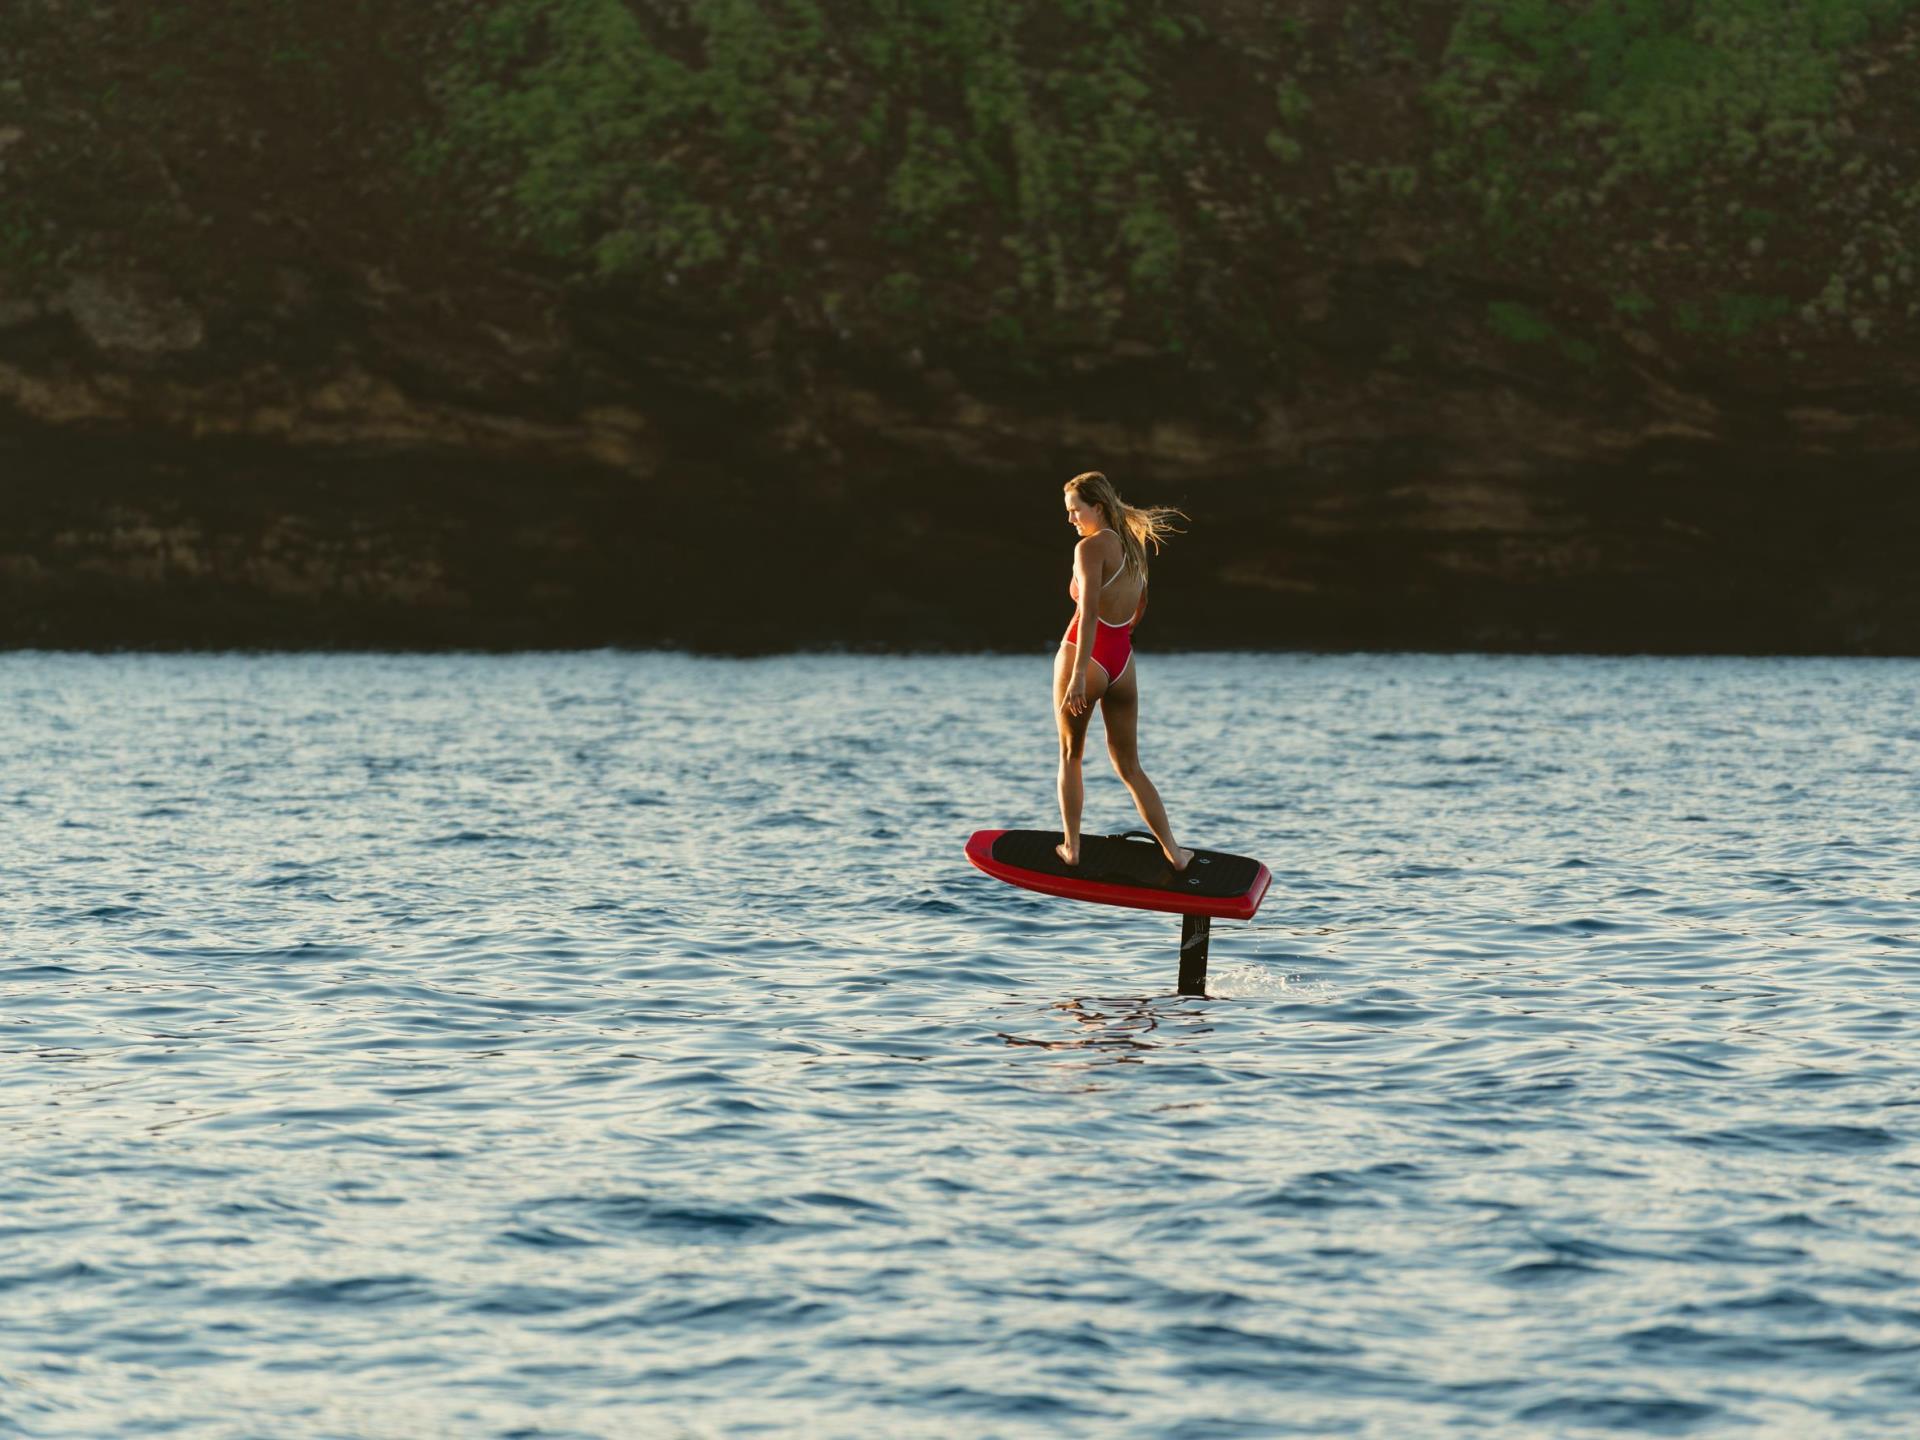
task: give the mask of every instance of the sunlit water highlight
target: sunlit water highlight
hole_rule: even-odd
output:
[[[1215,926],[1212,996],[1175,997],[1177,920],[1038,898],[973,873],[960,846],[975,826],[1052,824],[1047,659],[0,656],[0,1433],[40,1437],[1264,1435],[1910,1435],[1920,1399],[1916,872],[1917,665],[1883,662],[1146,655],[1143,751],[1187,839],[1265,858],[1277,880],[1257,923]],[[1090,766],[1089,829],[1136,824],[1103,760]]]

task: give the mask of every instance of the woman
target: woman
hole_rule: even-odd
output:
[[[1056,657],[1053,690],[1061,747],[1057,786],[1065,840],[1055,849],[1067,866],[1077,865],[1080,855],[1080,823],[1083,800],[1082,759],[1093,704],[1101,705],[1110,759],[1174,871],[1183,871],[1194,852],[1178,847],[1158,792],[1141,767],[1137,752],[1138,688],[1130,634],[1147,607],[1147,545],[1157,550],[1180,512],[1166,507],[1135,508],[1124,503],[1103,473],[1085,471],[1063,487],[1069,521],[1081,537],[1076,546],[1070,595],[1078,606]]]

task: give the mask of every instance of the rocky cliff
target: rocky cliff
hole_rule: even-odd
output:
[[[0,644],[109,646],[344,645],[1048,646],[1066,617],[1061,479],[1098,466],[1134,497],[1186,507],[1194,525],[1156,568],[1153,645],[1920,651],[1920,595],[1910,577],[1920,414],[1920,8],[1903,0],[1559,6],[1540,0],[678,0],[468,0],[419,4],[14,1],[0,23]]]

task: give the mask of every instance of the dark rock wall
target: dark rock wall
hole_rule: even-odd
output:
[[[1537,67],[1509,85],[1491,67],[1485,4],[1239,4],[1121,7],[1097,59],[1131,115],[1196,137],[1189,179],[1114,214],[1112,274],[992,268],[1070,233],[1057,195],[995,221],[988,151],[975,165],[979,284],[959,282],[903,220],[901,170],[836,172],[812,151],[769,213],[768,250],[647,264],[647,245],[690,244],[588,194],[572,229],[540,231],[514,209],[534,141],[490,146],[474,97],[507,96],[531,62],[514,50],[485,89],[456,96],[474,24],[527,7],[513,0],[378,7],[22,4],[0,24],[0,644],[36,646],[573,646],[1049,648],[1065,623],[1068,544],[1058,485],[1078,469],[1105,468],[1132,498],[1186,508],[1193,525],[1158,561],[1146,645],[1920,653],[1920,593],[1911,577],[1920,384],[1907,265],[1920,265],[1920,115],[1887,76],[1914,73],[1914,11],[1884,3],[1834,51],[1816,150],[1767,165],[1711,150],[1685,182],[1647,158],[1568,200],[1561,168],[1520,165],[1483,138],[1527,119],[1575,153],[1597,127],[1633,135],[1634,114],[1578,111],[1580,88]],[[728,170],[704,117],[659,153],[690,154],[683,192],[716,214]],[[1039,88],[1084,38],[1053,36],[1032,4],[1029,31],[993,40]],[[1541,234],[1487,220],[1498,183],[1534,187],[1530,213],[1588,207]],[[876,64],[805,51],[826,95],[880,86]],[[720,67],[699,0],[687,0],[674,63]],[[878,22],[849,0],[820,12],[855,37]],[[900,275],[943,278],[903,314]],[[899,145],[887,163],[947,183]],[[616,153],[595,184],[642,163]],[[811,208],[852,195],[824,227]]]

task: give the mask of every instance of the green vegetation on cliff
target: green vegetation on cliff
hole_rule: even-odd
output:
[[[1445,74],[1431,89],[1439,113],[1456,135],[1482,136],[1488,145],[1480,158],[1498,161],[1515,150],[1509,122],[1528,122],[1527,151],[1543,169],[1573,174],[1597,151],[1611,163],[1601,182],[1641,173],[1668,177],[1695,165],[1753,160],[1767,150],[1785,159],[1829,158],[1833,147],[1823,124],[1833,116],[1847,72],[1846,54],[1915,6],[1916,0],[1697,0],[1681,6],[1666,0],[1608,0],[1572,6],[1553,0],[1469,0],[1449,39]],[[1547,133],[1538,133],[1531,102],[1545,100],[1552,109]]]
[[[1272,309],[1276,268],[1363,249],[1413,251],[1506,274],[1517,306],[1550,295],[1566,326],[1636,323],[1723,345],[1847,324],[1858,339],[1912,319],[1920,115],[1903,89],[1892,112],[1871,113],[1889,62],[1915,63],[1914,0],[1601,0],[1573,6],[1557,0],[1262,0],[1232,7],[1166,0],[691,0],[663,12],[612,0],[486,0],[437,76],[445,123],[418,151],[429,165],[493,185],[492,219],[583,273],[782,300],[842,332],[981,334],[1017,351],[1058,339],[1100,344],[1131,333],[1163,347],[1210,334],[1280,344]],[[1797,235],[1776,217],[1812,200]],[[1874,127],[1907,134],[1897,150]]]
[[[1550,357],[1574,379],[1657,344],[1709,360],[1900,344],[1920,329],[1920,0],[726,0],[474,0],[396,10],[367,1],[287,0],[237,8],[210,0],[114,0],[84,9],[20,0],[0,14],[0,294],[58,294],[74,275],[133,268],[253,313],[302,305],[319,270],[503,276],[535,254],[541,274],[650,294],[877,349],[986,347],[1035,371],[1092,350],[1286,372],[1311,341],[1398,367],[1440,354],[1422,307],[1444,306],[1520,364]],[[1356,320],[1329,277],[1368,266],[1418,274]]]
[[[693,0],[671,26],[618,0],[501,0],[459,36],[457,57],[442,79],[449,129],[422,153],[436,167],[471,149],[504,178],[509,222],[551,254],[607,274],[711,275],[725,291],[804,285],[822,253],[854,247],[870,256],[863,294],[819,294],[829,317],[842,306],[933,319],[976,286],[986,286],[984,313],[1003,325],[1020,317],[1112,313],[1124,287],[1165,295],[1180,281],[1189,260],[1185,232],[1198,221],[1190,189],[1199,154],[1198,119],[1171,107],[1156,68],[1205,27],[1162,0],[1057,0],[1045,7],[994,0],[858,0],[829,7],[810,0]]]

